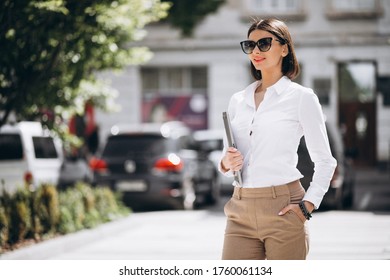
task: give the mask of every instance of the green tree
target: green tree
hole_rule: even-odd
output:
[[[151,54],[146,48],[136,46],[135,42],[141,40],[145,34],[144,26],[165,17],[170,5],[159,0],[7,0],[3,0],[0,15],[0,126],[5,123],[10,113],[14,112],[18,119],[34,119],[49,111],[55,116],[60,116],[65,111],[72,108],[82,108],[87,100],[92,100],[95,106],[106,109],[107,99],[112,95],[112,90],[97,80],[96,75],[99,71],[110,69],[121,69],[127,65],[141,63],[150,58]],[[52,117],[52,122],[57,119]]]
[[[171,2],[172,6],[169,11],[169,14],[166,20],[173,26],[180,29],[183,37],[188,37],[192,36],[195,26],[205,18],[209,14],[217,11],[220,6],[225,3],[225,0],[162,0],[165,2]]]

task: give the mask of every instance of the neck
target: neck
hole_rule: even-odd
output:
[[[280,72],[274,73],[276,72],[266,73],[268,72],[264,73],[262,71],[262,78],[261,83],[262,81],[261,88],[263,90],[273,85],[278,81],[280,80],[280,79],[283,75],[284,74]]]

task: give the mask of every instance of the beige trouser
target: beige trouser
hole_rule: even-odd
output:
[[[290,259],[298,260],[302,260],[306,258],[308,251],[309,243],[308,236],[305,225],[299,217],[291,210],[282,216],[278,215],[279,211],[291,203],[299,203],[303,198],[305,191],[298,180],[285,185],[261,188],[244,188],[236,187],[232,197],[226,204],[224,210],[227,217],[227,222],[223,248],[222,259],[241,259],[245,260],[254,259],[286,260]]]

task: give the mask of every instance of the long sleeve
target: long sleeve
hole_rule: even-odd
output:
[[[299,120],[302,127],[309,154],[314,164],[314,172],[312,181],[303,199],[312,202],[317,209],[329,187],[331,179],[337,165],[336,159],[332,156],[326,129],[325,122],[321,107],[317,97],[313,92],[302,95],[299,111]]]

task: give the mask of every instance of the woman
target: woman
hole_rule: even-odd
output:
[[[234,172],[242,172],[242,185],[235,184],[233,196],[224,207],[227,220],[222,259],[305,259],[308,252],[308,238],[305,228],[305,223],[311,216],[311,212],[319,207],[322,199],[327,190],[336,166],[336,161],[332,156],[330,149],[322,111],[317,97],[312,90],[291,81],[299,74],[299,68],[290,34],[284,22],[276,19],[267,19],[254,22],[248,30],[248,39],[240,43],[243,51],[248,57],[251,63],[251,71],[256,81],[243,90],[234,94],[231,98],[228,109],[237,148],[225,147],[224,154],[220,163],[220,171],[229,176],[233,176]],[[296,167],[298,159],[297,150],[301,136],[304,136],[311,158],[315,165],[315,170],[312,181],[306,193],[298,180],[303,177]]]

